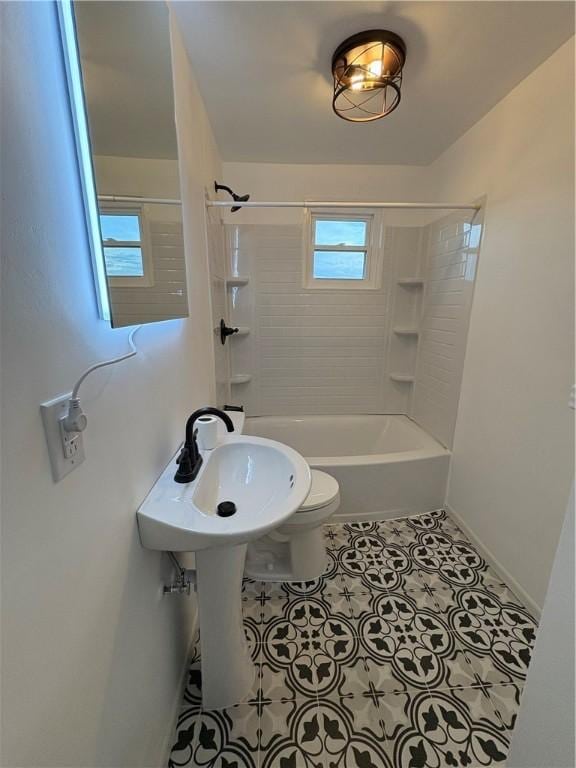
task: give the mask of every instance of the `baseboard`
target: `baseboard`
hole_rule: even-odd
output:
[[[460,528],[464,531],[469,539],[480,552],[483,557],[502,579],[523,602],[535,618],[539,621],[541,616],[541,608],[519,583],[493,554],[459,514],[445,502],[444,508],[455,520]]]
[[[198,626],[198,613],[196,610],[191,627],[190,636],[190,641],[187,650],[185,663],[182,669],[180,681],[177,687],[177,696],[175,697],[170,720],[171,725],[166,736],[161,753],[164,757],[162,762],[159,768],[165,768],[169,763],[169,759],[173,743],[174,736],[176,732],[178,720],[188,679],[189,663],[191,655],[191,650],[196,638]]]

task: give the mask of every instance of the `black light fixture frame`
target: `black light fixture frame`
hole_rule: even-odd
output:
[[[358,33],[344,40],[336,49],[332,58],[332,71],[334,82],[334,92],[332,102],[332,107],[335,114],[345,120],[360,123],[372,122],[386,116],[396,109],[401,99],[402,74],[406,58],[406,45],[401,37],[395,33],[388,30],[374,29]],[[346,54],[356,48],[371,43],[390,46],[396,53],[399,63],[398,71],[390,76],[375,76],[371,74],[370,79],[372,87],[370,92],[380,89],[392,89],[395,99],[389,109],[375,113],[362,108],[362,104],[356,105],[346,97],[346,92],[350,90],[349,81],[345,80],[345,76],[354,65],[354,61],[348,62],[342,74],[337,75],[337,69],[341,61],[346,59]],[[367,116],[357,117],[352,117],[345,114],[343,110],[337,107],[337,103],[342,96],[351,103],[350,112],[354,109],[365,112]]]

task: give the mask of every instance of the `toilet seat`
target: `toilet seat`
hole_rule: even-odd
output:
[[[330,505],[339,497],[339,486],[336,479],[326,473],[316,469],[311,469],[311,475],[312,479],[310,491],[304,502],[297,511],[297,513],[309,512],[315,510],[321,509]]]

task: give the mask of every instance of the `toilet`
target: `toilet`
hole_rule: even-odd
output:
[[[324,472],[313,469],[311,472],[312,480],[310,492],[302,505],[286,523],[249,545],[246,559],[245,576],[262,581],[310,581],[320,577],[324,573],[327,562],[326,549],[322,526],[338,509],[340,500],[338,483],[333,477]]]

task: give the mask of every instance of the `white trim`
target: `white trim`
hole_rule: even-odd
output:
[[[316,207],[306,209],[304,226],[303,287],[307,290],[345,290],[349,291],[360,290],[377,290],[381,288],[382,278],[383,252],[383,222],[381,214],[368,212],[357,208],[349,210],[345,215],[329,212]],[[313,274],[314,256],[314,251],[365,252],[365,276],[361,279],[330,279],[314,278]],[[341,221],[354,219],[363,221],[367,223],[366,243],[362,246],[317,246],[315,242],[314,222],[317,218]]]
[[[541,616],[541,608],[504,566],[493,554],[486,546],[483,541],[479,538],[460,515],[445,502],[444,508],[455,520],[458,525],[464,532],[480,553],[488,563],[511,589],[522,601],[534,616],[539,620]]]
[[[67,80],[70,109],[75,137],[76,149],[84,207],[88,241],[92,265],[98,311],[99,316],[110,324],[111,320],[110,302],[100,232],[97,200],[84,94],[73,7],[71,0],[62,0],[56,4],[60,28],[63,57]]]
[[[99,215],[111,215],[132,214],[138,217],[141,238],[139,242],[123,242],[119,241],[112,246],[102,239],[103,249],[107,247],[137,247],[141,249],[142,254],[143,276],[107,276],[110,288],[135,288],[152,287],[154,283],[154,278],[151,237],[147,213],[144,205],[129,204],[117,202],[108,202],[100,207]]]

